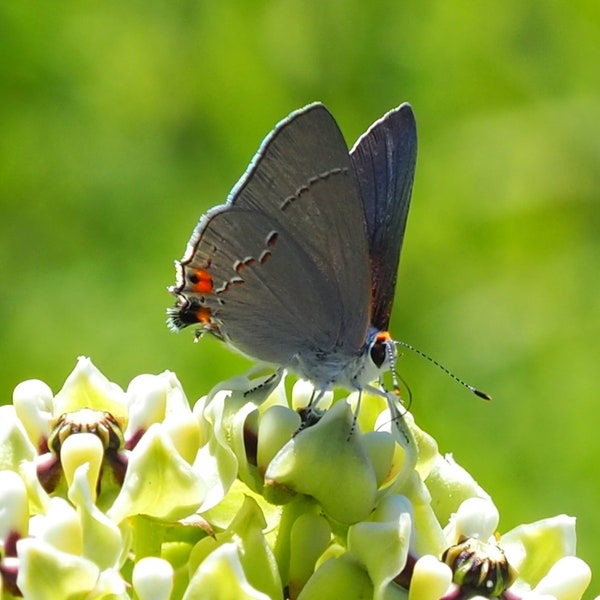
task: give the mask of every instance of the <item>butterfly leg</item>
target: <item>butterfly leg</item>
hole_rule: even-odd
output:
[[[243,393],[245,397],[259,391],[263,391],[267,388],[270,388],[269,392],[277,386],[280,382],[284,374],[285,370],[284,368],[280,367],[262,381],[254,385]]]

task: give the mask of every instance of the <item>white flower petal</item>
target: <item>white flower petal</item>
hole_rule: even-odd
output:
[[[584,592],[587,588],[591,580],[591,571],[588,565],[580,559],[573,556],[569,556],[561,559],[556,563],[534,589],[537,594],[548,594],[553,596],[558,600],[580,600]]]

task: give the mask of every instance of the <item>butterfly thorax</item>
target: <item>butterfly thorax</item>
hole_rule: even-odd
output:
[[[300,351],[284,366],[290,371],[304,379],[309,380],[318,390],[325,390],[337,387],[342,387],[348,390],[361,390],[380,378],[384,372],[388,370],[395,356],[395,346],[387,332],[381,332],[372,326],[363,345],[354,352],[350,353],[334,349],[326,351],[311,348],[304,351]]]

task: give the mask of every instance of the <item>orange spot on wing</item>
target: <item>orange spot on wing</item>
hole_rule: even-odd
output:
[[[189,275],[189,280],[192,285],[192,289],[194,292],[204,294],[212,292],[213,288],[213,281],[211,276],[208,272],[201,269],[197,269]]]
[[[196,315],[198,322],[203,323],[210,323],[212,318],[211,313],[211,309],[208,307],[200,307],[197,312]]]

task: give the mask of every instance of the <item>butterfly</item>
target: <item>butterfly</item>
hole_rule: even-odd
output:
[[[290,114],[266,137],[243,176],[233,188],[225,204],[214,207],[199,219],[182,259],[176,262],[176,283],[168,289],[176,298],[175,306],[168,310],[168,326],[175,331],[194,324],[199,334],[210,333],[253,359],[276,366],[279,377],[286,369],[310,381],[320,393],[337,386],[353,390],[373,389],[370,385],[395,364],[396,346],[388,331],[394,297],[399,260],[409,208],[417,153],[416,123],[411,106],[405,102],[372,124],[349,150],[335,119],[322,103],[313,103]]]

